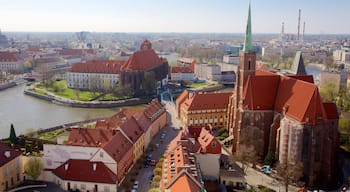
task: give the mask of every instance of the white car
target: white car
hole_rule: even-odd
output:
[[[134,180],[133,187],[132,188],[136,190],[138,189],[139,182],[136,180],[135,182]]]

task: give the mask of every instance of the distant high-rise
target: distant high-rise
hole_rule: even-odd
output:
[[[299,42],[300,38],[300,23],[301,13],[301,9],[299,9],[299,13],[298,22],[298,26],[297,39]]]

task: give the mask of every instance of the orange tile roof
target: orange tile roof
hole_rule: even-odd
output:
[[[123,108],[123,109],[110,117],[102,120],[98,120],[96,123],[96,129],[106,129],[111,130],[116,128],[122,125],[128,119],[132,116],[133,116],[137,119],[143,111],[142,109],[130,108]]]
[[[57,62],[61,60],[60,59],[56,57],[50,57],[46,58],[39,58],[34,60],[34,61],[36,64],[47,63]]]
[[[99,129],[79,128],[71,128],[71,129],[67,143],[67,145],[78,146],[79,146],[102,147],[108,143],[111,139],[114,133],[110,130]]]
[[[228,107],[229,99],[232,94],[233,93],[195,93],[193,97],[186,99],[183,105],[183,107],[187,110],[196,110],[215,109],[225,109]]]
[[[118,74],[120,73],[120,69],[122,65],[125,61],[107,60],[90,60],[92,61],[88,61],[79,63],[75,63],[69,71],[71,72],[80,73],[97,73],[114,74]]]
[[[156,99],[153,99],[146,107],[144,110],[144,115],[145,113],[146,117],[151,119],[151,118],[156,116],[157,114],[157,112],[161,112],[163,110],[165,113],[163,105]]]
[[[177,177],[174,178],[174,181],[171,181],[170,185],[165,188],[168,189],[172,192],[179,192],[177,191],[186,192],[200,192],[203,188],[199,182],[191,175],[186,171],[184,170],[182,170]]]
[[[58,167],[54,170],[53,171],[54,174],[62,179],[72,181],[90,182],[97,183],[101,183],[116,184],[117,180],[117,177],[104,163],[100,162],[91,162],[88,160],[83,160],[69,159],[68,161]],[[96,166],[95,170],[94,171],[94,166]]]
[[[176,102],[176,104],[177,106],[182,103],[183,103],[186,98],[188,98],[189,94],[188,90],[186,89],[177,97]]]
[[[165,59],[162,59],[158,57],[158,56],[153,49],[148,49],[146,50],[141,50],[133,53],[126,62],[122,65],[121,70],[148,70],[167,62]]]

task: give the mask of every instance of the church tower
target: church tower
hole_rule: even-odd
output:
[[[256,68],[256,54],[254,49],[252,45],[251,19],[251,7],[249,3],[248,17],[244,41],[243,50],[240,51],[239,55],[240,59],[237,72],[237,75],[234,92],[230,100],[228,108],[228,123],[227,125],[229,133],[233,137],[233,141],[232,152],[235,153],[239,142],[239,137],[240,127],[239,123],[240,115],[239,111],[243,108],[242,103],[244,87],[247,81],[249,76],[254,76]]]

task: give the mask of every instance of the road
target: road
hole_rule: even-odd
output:
[[[168,121],[168,125],[159,132],[153,139],[151,143],[155,146],[156,144],[160,144],[158,148],[154,147],[153,151],[145,155],[153,154],[152,155],[152,159],[155,159],[157,163],[159,160],[163,155],[166,150],[169,143],[175,138],[179,131],[172,128],[174,127],[178,127],[182,126],[181,122],[177,119],[175,117],[175,105],[169,101],[165,101],[166,106],[165,106],[168,113],[167,115]],[[151,185],[151,180],[150,178],[153,173],[154,166],[146,167],[142,166],[142,167],[138,172],[137,177],[136,175],[135,180],[139,181],[138,192],[146,192],[150,189]],[[160,138],[162,133],[164,133],[167,135],[162,139]],[[129,171],[133,173],[134,170]],[[127,177],[126,180],[131,178]],[[135,167],[132,169],[136,169]]]

